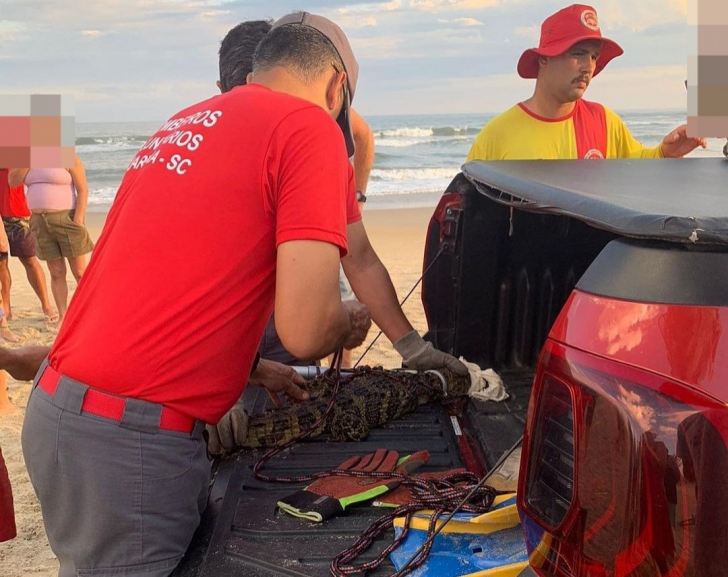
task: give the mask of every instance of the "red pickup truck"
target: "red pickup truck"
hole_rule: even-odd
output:
[[[683,159],[679,160],[583,162],[579,161],[474,162],[466,164],[444,193],[427,232],[422,297],[430,331],[425,335],[436,347],[500,372],[511,397],[500,404],[470,400],[453,415],[440,406],[427,406],[376,431],[361,443],[329,443],[324,436],[295,446],[287,456],[270,464],[271,473],[302,474],[334,467],[346,457],[386,446],[404,453],[425,448],[432,454],[426,470],[437,471],[463,466],[482,472],[488,470],[524,434],[517,501],[529,563],[522,575],[558,577],[715,577],[728,575],[728,332],[723,336],[723,321],[728,322],[728,163],[722,159]],[[382,512],[374,507],[353,507],[349,514],[314,526],[278,513],[275,503],[296,488],[257,482],[249,468],[259,454],[245,450],[217,464],[207,512],[177,576],[328,576],[330,561]],[[462,574],[505,575],[493,569],[474,574],[471,567]],[[392,565],[369,574],[377,576],[393,573]],[[377,542],[371,555],[387,543]]]

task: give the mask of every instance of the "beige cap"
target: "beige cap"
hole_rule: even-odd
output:
[[[347,77],[348,97],[343,106],[337,121],[344,135],[349,157],[353,155],[355,149],[349,110],[354,97],[358,76],[359,67],[347,38],[339,26],[325,17],[305,12],[295,12],[281,18],[274,23],[272,28],[292,24],[300,24],[312,27],[327,37],[336,50],[344,66]]]

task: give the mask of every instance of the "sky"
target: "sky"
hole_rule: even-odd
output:
[[[537,45],[542,20],[568,4],[562,0],[190,0],[0,0],[0,93],[17,94],[40,93],[70,95],[74,98],[77,122],[164,120],[182,108],[216,94],[217,52],[226,31],[242,20],[279,17],[288,12],[301,9],[327,16],[338,23],[348,35],[361,68],[354,107],[364,115],[472,113],[496,113],[531,95],[534,83],[516,76],[516,63],[523,50]],[[683,82],[687,75],[687,0],[603,0],[592,4],[597,11],[603,35],[620,43],[626,54],[615,60],[591,83],[586,96],[619,111],[687,108]]]

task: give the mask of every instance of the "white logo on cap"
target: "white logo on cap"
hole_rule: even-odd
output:
[[[601,151],[597,149],[591,149],[585,154],[584,159],[604,159],[604,157]]]
[[[596,12],[590,9],[586,9],[581,14],[581,21],[583,25],[592,30],[597,31],[599,30],[599,26],[597,17]]]

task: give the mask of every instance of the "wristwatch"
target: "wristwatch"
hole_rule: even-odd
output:
[[[362,191],[358,190],[356,192],[357,202],[361,203],[365,203],[367,201],[367,197]]]

